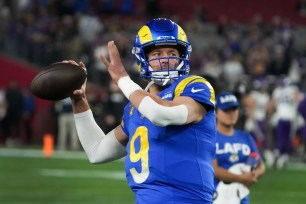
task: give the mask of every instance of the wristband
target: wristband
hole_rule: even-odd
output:
[[[143,89],[137,84],[135,82],[131,80],[129,76],[123,76],[125,77],[121,77],[118,81],[118,86],[121,90],[127,99],[129,99],[130,96],[134,91],[141,90]]]

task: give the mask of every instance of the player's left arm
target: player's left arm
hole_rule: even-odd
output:
[[[147,95],[141,92],[136,92],[131,95],[130,100],[139,110],[143,114],[154,123],[161,126],[186,124],[199,122],[205,115],[207,111],[201,104],[190,97],[183,96],[177,97],[172,101],[163,100],[157,96],[153,95]]]
[[[157,96],[143,91],[135,91],[130,95],[129,99],[138,110],[147,118],[152,122],[157,125],[161,126],[174,125],[179,125],[199,122],[205,115],[209,110],[214,109],[215,103],[215,95],[213,87],[204,78],[197,76],[191,76],[184,79],[177,84],[174,93],[174,98],[172,101],[164,100]]]

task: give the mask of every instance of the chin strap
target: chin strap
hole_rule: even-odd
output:
[[[154,81],[153,80],[149,82],[145,89],[145,90],[147,93],[149,89],[154,83]]]

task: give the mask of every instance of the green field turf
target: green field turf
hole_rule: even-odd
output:
[[[66,203],[84,203],[88,204],[92,203],[107,204],[130,204],[134,203],[134,197],[125,180],[123,161],[117,161],[109,164],[95,165],[91,164],[87,161],[83,152],[56,152],[53,158],[43,158],[40,151],[11,149],[0,148],[0,203],[27,203],[31,204]],[[279,171],[269,169],[267,173],[257,185],[252,188],[251,193],[251,204],[306,204],[306,169],[304,165],[291,165],[290,169]]]

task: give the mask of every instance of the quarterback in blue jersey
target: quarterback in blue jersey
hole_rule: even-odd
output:
[[[126,178],[135,195],[137,204],[199,204],[212,203],[214,191],[214,170],[212,163],[215,153],[216,118],[215,113],[215,91],[207,80],[199,76],[189,75],[189,59],[191,51],[191,46],[183,29],[171,20],[162,18],[151,20],[138,31],[132,52],[136,56],[139,73],[148,83],[145,90],[131,80],[122,63],[117,48],[113,41],[108,42],[109,61],[101,54],[101,60],[105,64],[112,79],[119,87],[130,102],[125,107],[121,124],[112,131],[106,134],[99,128],[94,120],[85,95],[85,84],[71,96],[73,103],[75,121],[80,141],[91,163],[104,163],[126,156],[125,161]],[[76,63],[71,60],[66,63]],[[85,68],[84,64],[80,63],[81,67]]]
[[[215,173],[215,184],[216,190],[214,204],[219,204],[223,203],[232,204],[245,204],[249,203],[249,187],[256,183],[260,177],[265,173],[265,166],[260,155],[253,138],[249,133],[234,128],[239,116],[239,104],[235,95],[228,92],[223,92],[217,95],[216,100],[217,133],[216,140],[216,156],[213,162]]]

